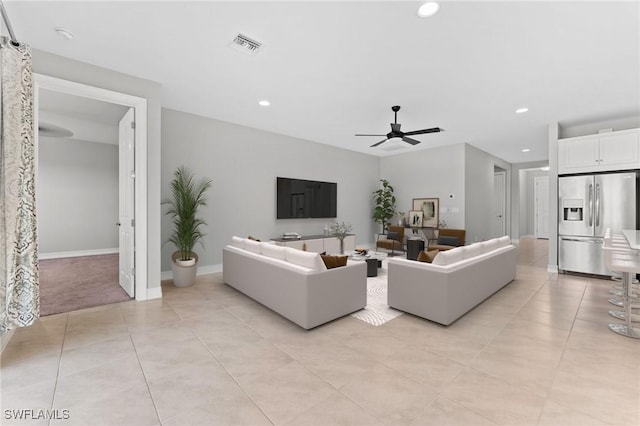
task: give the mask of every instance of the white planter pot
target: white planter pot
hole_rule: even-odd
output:
[[[176,287],[187,287],[193,285],[195,282],[197,270],[197,264],[198,256],[192,252],[191,255],[192,259],[185,261],[179,260],[180,252],[174,252],[172,255],[172,262],[173,282]]]
[[[176,262],[179,266],[183,267],[187,267],[195,265],[196,261],[196,259],[195,258],[191,258],[187,260],[176,260]]]

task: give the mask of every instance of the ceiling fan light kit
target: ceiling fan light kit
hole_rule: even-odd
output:
[[[407,136],[431,133],[436,133],[444,130],[438,127],[407,132],[403,132],[400,130],[401,124],[397,122],[397,114],[401,107],[399,106],[392,106],[391,108],[394,113],[394,123],[390,123],[391,127],[391,131],[385,135],[383,134],[357,134],[354,136],[385,136],[386,138],[370,146],[372,147],[376,147],[389,140],[397,138],[414,146],[422,142]]]

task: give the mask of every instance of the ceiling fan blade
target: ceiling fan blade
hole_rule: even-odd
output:
[[[376,137],[381,136],[387,136],[384,134],[355,134],[355,136],[378,136]]]
[[[403,133],[406,135],[414,135],[430,133],[435,133],[440,132],[445,130],[438,127],[434,128],[425,129],[421,130],[417,130]]]
[[[388,139],[385,138],[385,139],[370,146],[371,147],[375,147],[387,141]]]
[[[402,139],[403,141],[408,143],[412,145],[415,145],[421,143],[420,141],[404,136]]]
[[[397,123],[390,123],[392,130],[393,133],[400,133],[400,130],[401,124]]]

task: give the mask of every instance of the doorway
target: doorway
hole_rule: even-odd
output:
[[[549,210],[548,206],[549,202],[549,180],[548,176],[535,177],[534,184],[534,230],[535,238],[540,239],[549,239],[549,234],[548,228],[549,224]]]
[[[124,193],[129,202],[129,216],[123,216],[127,221],[128,231],[125,239],[116,229],[117,223],[121,223],[122,211],[116,211],[116,221],[112,221],[112,226],[115,233],[119,256],[129,256],[130,262],[125,264],[127,271],[123,274],[128,275],[129,283],[119,280],[123,287],[127,287],[129,294],[137,300],[147,300],[147,211],[145,194],[147,193],[146,170],[146,148],[147,144],[146,133],[146,99],[42,75],[35,73],[35,102],[34,107],[36,124],[40,124],[39,109],[39,98],[41,90],[45,90],[83,98],[87,100],[107,103],[118,107],[129,115],[128,119],[123,112],[122,122],[126,122],[129,127],[131,143],[117,152],[118,164],[124,161],[124,172],[116,177],[119,199]],[[38,194],[38,165],[36,162],[36,182],[37,200],[45,194]],[[36,132],[35,142],[37,159],[39,148],[39,138]],[[123,184],[122,176],[127,176],[128,184]],[[119,271],[118,276],[122,275],[124,271]]]
[[[494,171],[493,192],[493,212],[491,219],[492,238],[500,237],[506,235],[506,223],[505,219],[506,209],[506,171]]]

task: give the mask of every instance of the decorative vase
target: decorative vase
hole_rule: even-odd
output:
[[[340,243],[340,254],[343,255],[344,253],[344,239],[342,238],[339,239]]]

